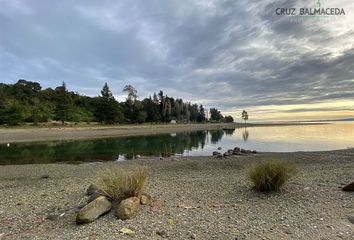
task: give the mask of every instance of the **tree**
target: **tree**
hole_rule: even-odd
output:
[[[124,115],[127,122],[132,123],[141,123],[145,122],[145,118],[146,118],[141,110],[142,110],[142,105],[140,101],[138,101],[138,99],[137,90],[131,85],[127,85],[123,88],[123,92],[127,92],[128,94],[124,107]]]
[[[248,119],[248,115],[247,111],[243,110],[241,118],[243,119],[245,123],[246,123],[246,122]]]
[[[112,124],[120,122],[122,122],[123,119],[123,115],[120,108],[119,104],[115,99],[110,90],[107,83],[105,83],[101,91],[101,95],[99,99],[98,105],[97,107],[96,116],[99,121],[108,124]]]
[[[219,121],[223,120],[223,116],[220,112],[220,111],[215,108],[211,108],[210,111],[210,120],[212,121],[221,122]]]
[[[230,123],[234,122],[234,120],[232,116],[225,116],[225,121],[226,123]]]
[[[206,120],[205,110],[202,104],[201,106],[200,104],[199,108],[198,117],[197,121],[200,122],[205,122]]]
[[[71,121],[72,119],[73,102],[67,90],[65,82],[64,83],[63,81],[62,86],[56,88],[55,90],[57,95],[57,100],[56,98],[57,104],[56,109],[56,113],[55,115],[57,120],[61,121],[63,125],[65,121]]]

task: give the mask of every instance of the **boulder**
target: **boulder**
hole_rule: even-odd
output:
[[[343,191],[352,192],[354,192],[354,182],[353,182],[351,183],[350,183],[342,188]]]
[[[96,192],[100,192],[99,188],[96,186],[96,185],[92,184],[87,188],[87,195],[90,195]]]
[[[246,153],[246,150],[244,149],[240,149],[241,154],[242,153]]]
[[[232,150],[235,152],[240,152],[242,150],[238,147],[236,147]]]
[[[258,152],[255,150],[253,150],[252,153],[256,154]]]
[[[140,203],[143,205],[149,205],[151,203],[152,199],[152,198],[149,194],[145,193],[142,193],[140,197]]]
[[[230,154],[234,153],[233,152],[233,151],[234,150],[230,149],[226,151]]]
[[[116,207],[115,212],[116,217],[122,220],[130,219],[130,218],[134,216],[139,208],[140,204],[140,199],[137,197],[131,197],[121,201]]]
[[[241,155],[243,154],[239,151],[233,151],[233,153],[231,154],[236,155]]]
[[[89,196],[88,200],[87,198],[87,203],[89,203],[93,201],[99,197],[104,195],[100,194],[102,193],[95,191],[97,192],[95,192]]]
[[[211,154],[214,156],[216,156],[220,154],[220,152],[216,151],[215,151]]]
[[[92,222],[102,215],[110,211],[112,204],[105,196],[100,196],[88,204],[78,212],[77,216],[76,221],[79,224],[88,223]]]
[[[215,157],[220,158],[224,157],[223,156],[222,154],[219,154]]]
[[[227,152],[226,152],[222,155],[225,157],[229,156],[231,154]]]

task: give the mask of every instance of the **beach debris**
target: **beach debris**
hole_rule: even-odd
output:
[[[140,199],[136,197],[131,197],[121,201],[118,205],[115,210],[115,213],[116,217],[122,220],[124,220],[129,219],[135,215],[140,206]]]
[[[353,192],[354,190],[354,182],[348,184],[342,188],[342,191]]]
[[[92,222],[98,218],[102,215],[110,211],[112,207],[112,203],[104,196],[100,196],[88,204],[78,212],[77,216],[76,221],[79,224],[88,223]]]
[[[10,143],[7,143],[7,147],[10,147]]]
[[[120,232],[127,235],[132,235],[136,233],[132,230],[126,227],[124,227],[118,231]]]
[[[167,221],[167,223],[171,226],[175,225],[174,224],[174,222],[172,218],[169,218]]]
[[[176,206],[179,208],[188,209],[195,209],[197,208],[190,205],[182,204],[180,204]]]
[[[149,194],[145,193],[142,193],[140,197],[140,203],[143,205],[147,205],[151,204],[152,198]]]

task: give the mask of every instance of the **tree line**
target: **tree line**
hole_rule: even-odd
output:
[[[53,89],[49,88],[43,89],[39,83],[20,79],[14,84],[8,84],[0,83],[0,124],[16,125],[28,122],[36,124],[42,122],[47,122],[51,120],[59,121],[64,124],[66,122],[100,122],[104,124],[117,124],[128,123],[132,124],[148,122],[151,123],[167,123],[173,121],[185,123],[196,122],[200,123],[207,122],[234,122],[231,116],[223,116],[219,110],[215,108],[211,108],[209,113],[202,105],[193,104],[178,98],[175,99],[164,94],[162,90],[143,100],[139,100],[137,90],[131,85],[127,85],[123,88],[123,92],[127,94],[125,102],[118,102],[114,97],[107,83],[105,83],[99,96],[93,97],[85,96],[67,89],[65,82],[60,86]],[[210,116],[207,118],[208,112]]]

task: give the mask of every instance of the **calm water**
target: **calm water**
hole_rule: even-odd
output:
[[[0,164],[23,164],[40,163],[63,162],[82,162],[102,160],[107,161],[131,159],[136,155],[147,156],[163,156],[182,155],[186,156],[201,155],[209,155],[220,146],[225,150],[238,146],[246,149],[271,152],[314,151],[354,148],[354,122],[338,122],[332,124],[314,125],[282,126],[243,128],[232,130],[227,130],[199,131],[156,135],[113,138],[79,141],[60,141],[48,143],[29,143],[11,144],[8,146],[5,144],[0,145]]]

